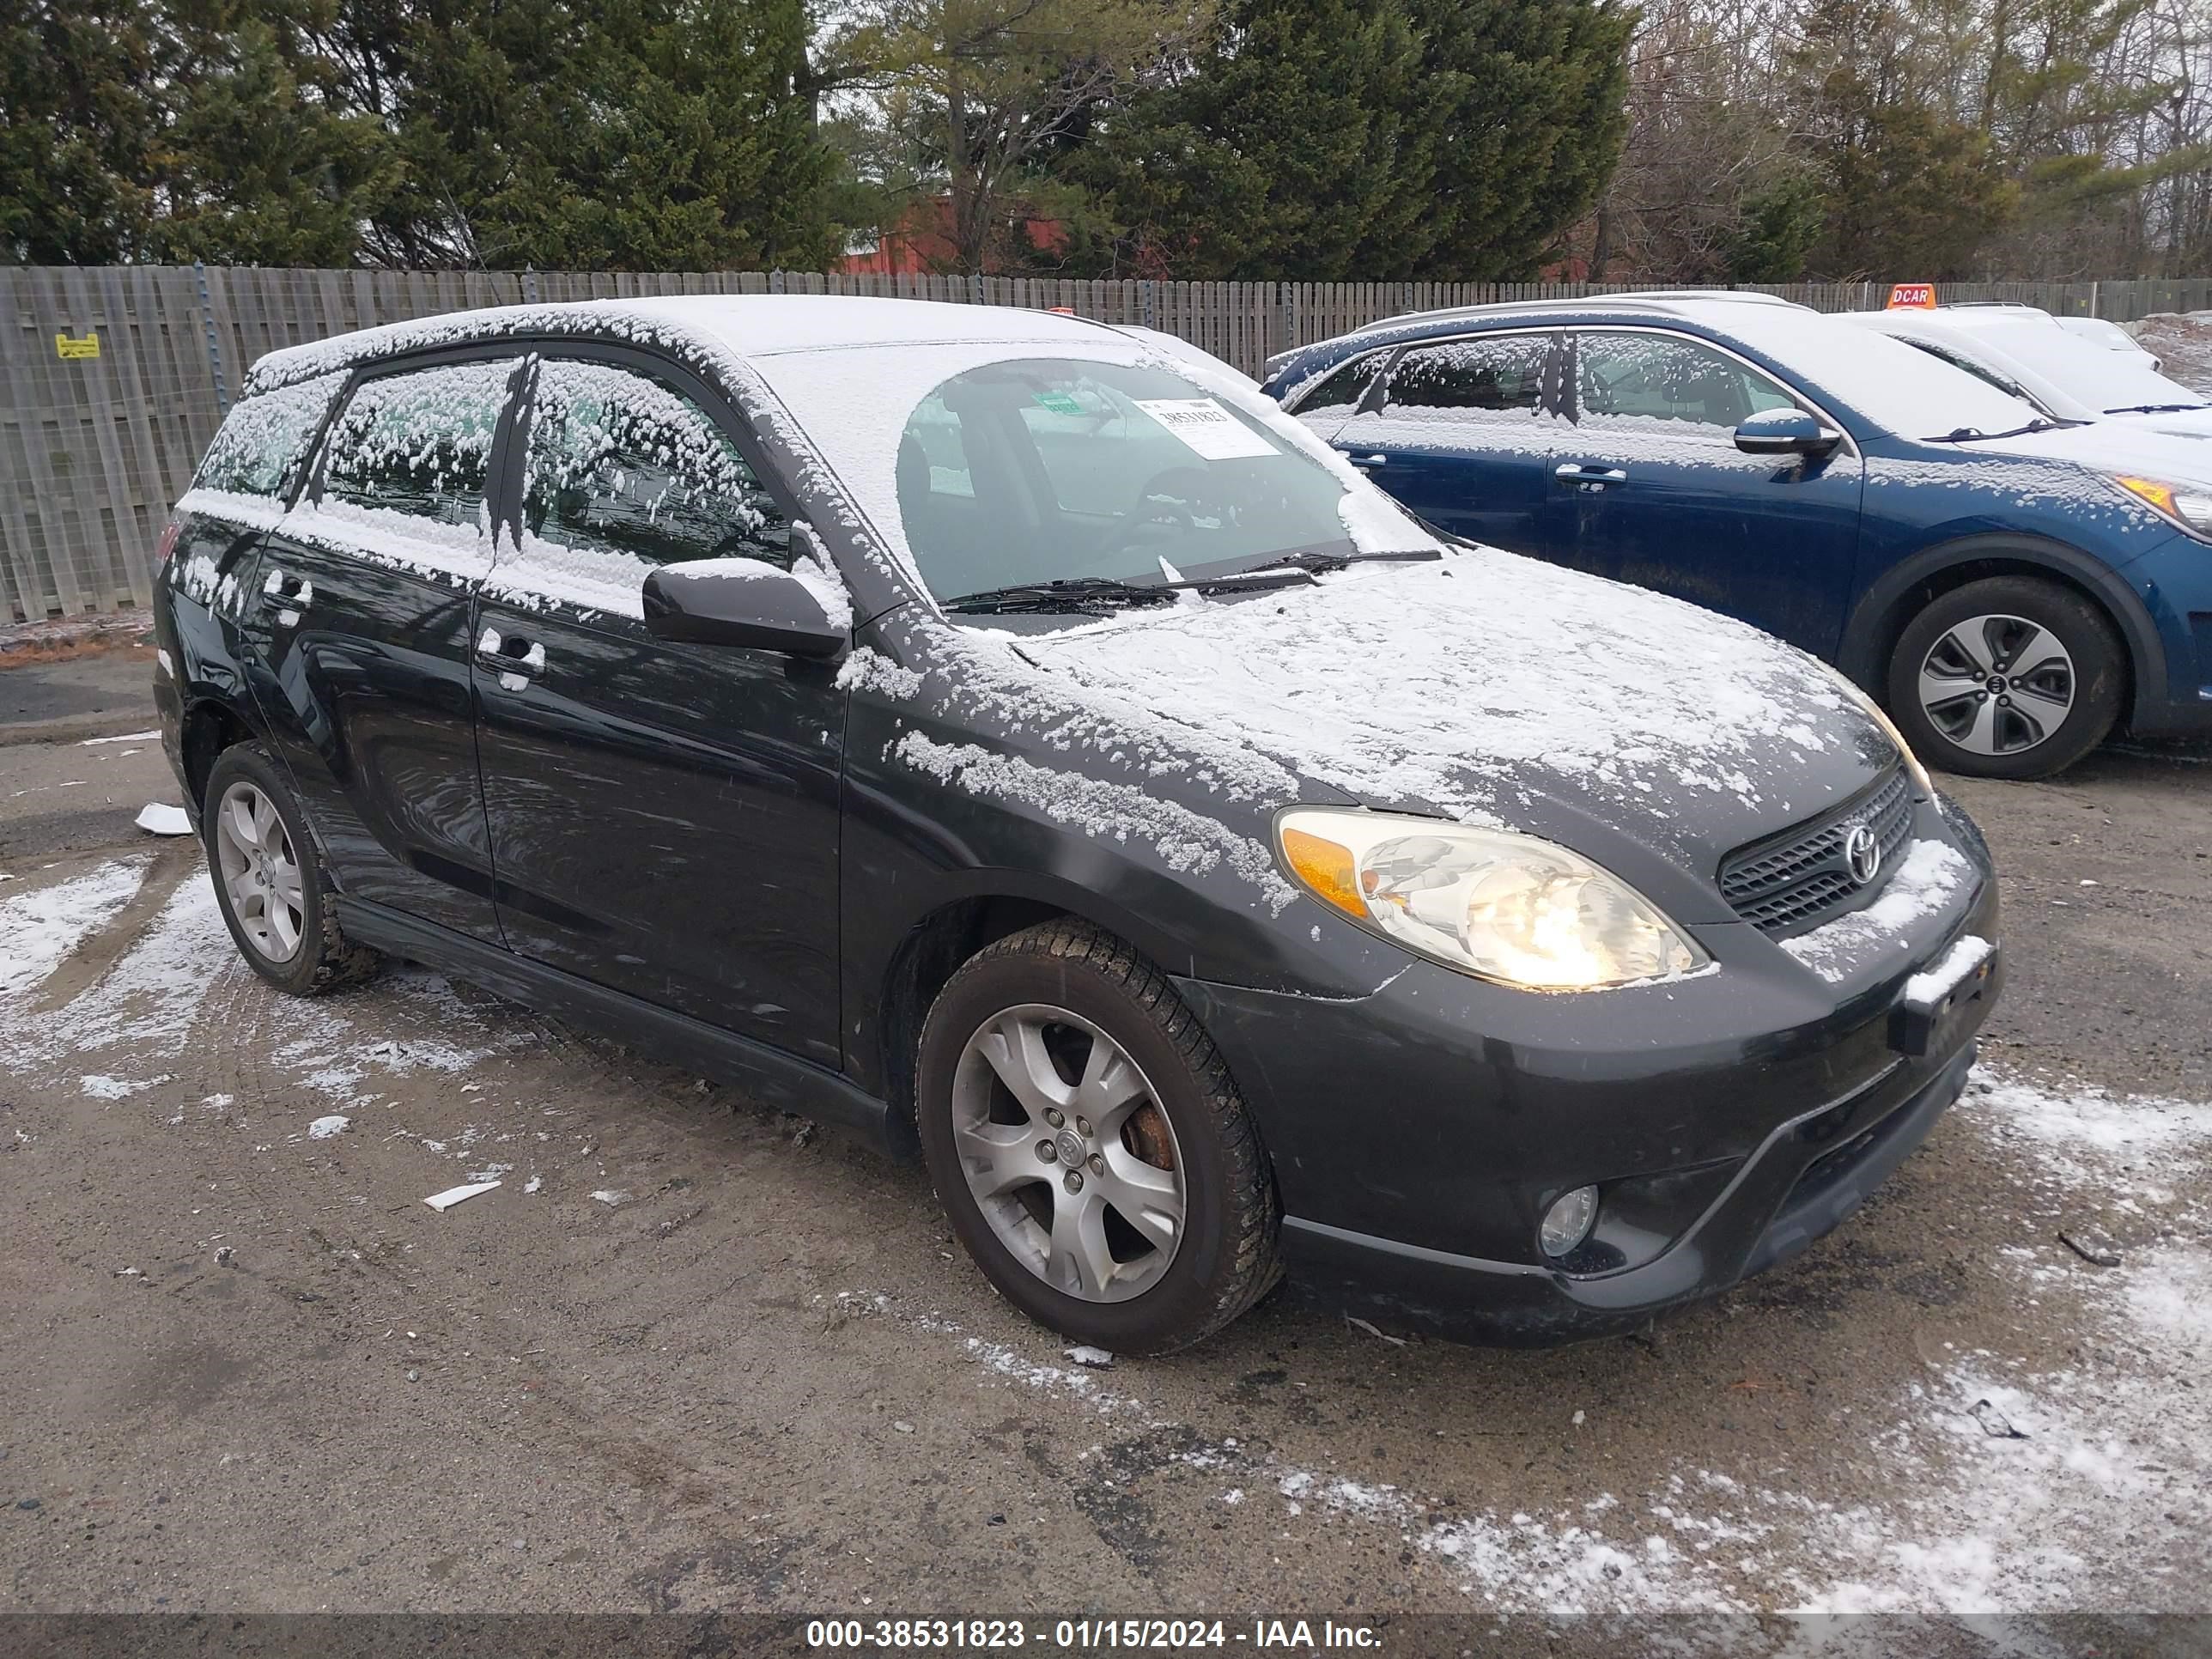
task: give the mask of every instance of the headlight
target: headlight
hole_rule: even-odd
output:
[[[1611,873],[1564,847],[1531,836],[1413,817],[1352,811],[1299,808],[1279,817],[1276,836],[1285,866],[1313,895],[1427,957],[1480,977],[1534,991],[1584,991],[1688,973],[1707,963],[1707,955],[1650,903]]]
[[[1918,799],[1933,799],[1934,792],[1931,778],[1891,717],[1872,697],[1839,670],[1826,663],[1821,664],[1847,698],[1884,732],[1898,751]]]
[[[2112,480],[2130,495],[2148,505],[2182,528],[2199,537],[2212,538],[2212,492],[2199,485],[2177,484],[2139,477],[2118,475]]]

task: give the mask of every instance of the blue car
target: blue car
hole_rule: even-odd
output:
[[[1272,362],[1265,389],[1419,517],[1443,532],[1673,594],[1749,622],[1832,662],[1881,699],[1925,759],[1955,773],[2023,780],[2060,771],[2123,725],[2139,734],[2212,733],[2212,454],[2202,442],[2118,422],[2063,422],[1957,368],[1895,340],[1766,296],[1650,295],[1481,307],[1401,318],[1297,350]]]

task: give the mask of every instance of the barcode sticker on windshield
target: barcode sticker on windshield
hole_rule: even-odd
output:
[[[1209,460],[1268,456],[1279,453],[1271,442],[1238,420],[1213,398],[1134,400],[1137,407],[1164,426],[1201,457]]]

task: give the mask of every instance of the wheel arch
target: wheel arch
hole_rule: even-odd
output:
[[[187,703],[180,724],[180,756],[188,796],[187,809],[196,824],[198,820],[208,781],[221,753],[240,743],[259,739],[265,734],[231,700],[207,695]]]
[[[1073,893],[1017,890],[1010,884],[950,899],[916,920],[891,952],[880,975],[874,1033],[860,1035],[880,1079],[877,1092],[890,1103],[886,1137],[900,1156],[919,1155],[915,1127],[916,1075],[920,1036],[928,1010],[945,985],[964,963],[992,943],[1034,925],[1064,919],[1083,923],[1122,940],[1164,971],[1170,970],[1133,933]]]
[[[1965,537],[1923,550],[1894,565],[1868,587],[1846,623],[1836,664],[1849,678],[1879,699],[1887,701],[1887,661],[1911,617],[1928,603],[1975,580],[2008,575],[2045,579],[2072,590],[2098,607],[2118,630],[2124,647],[2128,685],[2123,699],[2124,720],[2132,720],[2143,698],[2156,696],[2166,674],[2164,647],[2150,615],[2124,579],[2108,565],[2067,544],[2049,539],[2009,534]]]

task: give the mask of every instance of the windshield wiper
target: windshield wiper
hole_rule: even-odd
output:
[[[2212,408],[2212,404],[2196,403],[2192,404],[2142,404],[2117,407],[2106,410],[2106,414],[2133,413],[2191,412]]]
[[[1133,583],[1110,578],[1088,576],[1015,584],[975,592],[943,603],[951,612],[999,614],[1032,612],[1080,611],[1101,615],[1116,606],[1167,603],[1182,592],[1258,592],[1309,581],[1313,573],[1303,568],[1276,570],[1255,580],[1241,574],[1154,583]]]
[[[1356,562],[1431,562],[1444,556],[1436,549],[1355,552],[1347,554],[1312,551],[1293,552],[1246,568],[1249,573],[1290,568],[1316,574],[1341,570]]]
[[[1099,605],[1171,603],[1174,590],[1163,584],[1137,584],[1096,575],[1012,584],[975,592],[945,602],[945,611],[999,614],[1022,611],[1077,611]]]
[[[1995,434],[1988,434],[1977,428],[1963,427],[1928,441],[1936,442],[1992,441],[2022,435],[2028,435],[2081,423],[2039,418],[2017,428]]]

